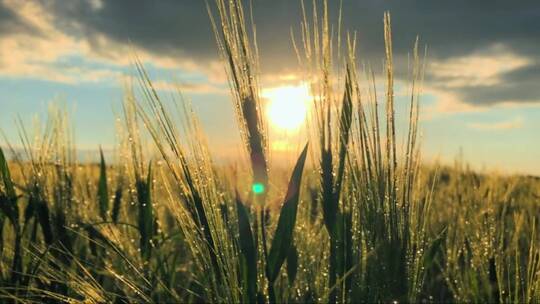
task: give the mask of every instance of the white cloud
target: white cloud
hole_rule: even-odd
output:
[[[469,127],[473,129],[482,130],[486,130],[490,131],[497,130],[505,130],[518,129],[522,128],[524,124],[523,121],[522,117],[517,117],[511,120],[486,123],[479,123],[481,122],[467,124]]]
[[[226,82],[226,75],[220,62],[210,62],[202,65],[188,58],[175,58],[164,56],[157,56],[134,46],[113,41],[104,35],[93,35],[91,41],[72,36],[61,30],[54,24],[54,17],[39,2],[16,0],[4,0],[5,5],[13,9],[20,19],[35,30],[31,31],[0,35],[0,75],[5,77],[22,78],[32,78],[64,83],[71,83],[109,81],[121,81],[123,75],[119,68],[131,67],[136,56],[144,63],[150,63],[158,68],[177,69],[187,73],[193,72],[207,74],[210,83],[205,87],[211,91],[218,85]],[[59,64],[63,59],[75,57],[82,58],[86,62],[97,64]],[[186,90],[200,92],[205,89],[203,85],[185,85]],[[102,5],[102,1],[93,1],[93,8],[99,10]]]
[[[4,4],[14,9],[20,19],[34,30],[27,32],[21,32],[0,36],[0,74],[7,77],[28,78],[35,78],[65,83],[90,82],[102,81],[108,79],[114,79],[120,75],[112,70],[102,68],[93,68],[64,64],[58,65],[60,59],[78,56],[87,56],[92,61],[91,50],[87,41],[74,39],[56,28],[53,23],[53,17],[38,3],[30,1],[8,0]]]
[[[152,81],[152,85],[158,90],[171,91],[175,91],[179,90],[183,93],[206,94],[225,94],[228,92],[228,88],[224,88],[214,85],[207,83],[178,83],[160,80]]]
[[[464,56],[432,61],[427,67],[423,93],[435,97],[435,104],[428,107],[424,116],[431,118],[438,115],[453,114],[485,111],[499,107],[513,107],[536,106],[540,105],[540,98],[536,101],[525,102],[518,100],[501,100],[494,103],[490,103],[475,99],[467,94],[478,88],[494,87],[504,89],[508,84],[504,78],[504,74],[525,68],[535,63],[532,59],[513,52],[506,46],[501,44],[496,44],[486,49]]]
[[[442,60],[436,60],[429,64],[427,73],[434,79],[438,86],[448,88],[455,88],[475,86],[488,86],[500,84],[503,82],[501,75],[529,65],[532,63],[531,59],[514,53],[505,46],[497,43],[488,49],[465,56],[459,57],[454,57]]]

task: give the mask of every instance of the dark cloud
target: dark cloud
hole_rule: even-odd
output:
[[[520,52],[523,45],[533,45],[538,46],[540,42],[540,4],[536,1],[481,1],[477,0],[437,1],[356,1],[351,0],[346,11],[349,12],[347,20],[351,27],[358,28],[365,36],[368,43],[381,35],[377,31],[371,30],[380,18],[382,11],[387,10],[392,13],[394,44],[398,52],[402,52],[410,47],[410,43],[415,35],[419,35],[424,43],[429,45],[431,55],[440,58],[452,57],[467,54],[495,43],[506,43]],[[377,3],[370,7],[369,3]],[[353,17],[358,12],[358,18]]]
[[[430,46],[431,55],[440,58],[462,55],[494,43],[507,43],[517,51],[532,52],[540,43],[540,4],[534,0],[510,1],[489,1],[477,0],[439,1],[421,0],[405,1],[383,0],[343,0],[344,29],[357,30],[361,49],[367,57],[380,56],[383,44],[382,17],[385,10],[392,13],[395,50],[397,54],[406,54],[410,49],[417,35]],[[148,50],[169,55],[185,54],[201,59],[216,56],[215,46],[205,2],[201,0],[121,0],[103,1],[101,9],[93,9],[90,0],[73,0],[68,2],[59,0],[46,0],[48,8],[54,12],[58,23],[68,31],[72,30],[74,23],[80,24],[81,34],[90,37],[103,34],[117,41],[130,41]],[[291,27],[298,29],[301,20],[300,1],[288,0],[253,0],[255,20],[258,30],[260,45],[267,57],[293,57],[289,32]],[[339,1],[330,1],[330,8],[335,19]],[[306,5],[309,13],[311,1],[307,0]]]
[[[536,63],[538,64],[531,65],[503,74],[503,80],[507,82],[529,82],[536,83],[540,88],[540,63]]]
[[[98,39],[102,34],[117,42],[130,42],[136,46],[159,55],[174,57],[188,57],[203,63],[209,59],[217,59],[217,49],[205,1],[201,0],[164,0],[160,1],[146,0],[125,0],[103,1],[99,10],[94,7],[91,1],[81,0],[73,0],[68,3],[58,0],[44,0],[45,6],[56,18],[56,24],[64,30],[74,35],[85,38],[91,42],[95,42],[94,47],[99,48]],[[284,58],[295,59],[289,33],[289,28],[292,22],[297,22],[300,12],[299,2],[291,6],[291,1],[279,0],[277,1],[256,1],[254,13],[259,35],[258,41],[264,51],[265,58],[271,59],[268,66],[273,67]],[[289,63],[296,61],[285,61]]]
[[[103,1],[100,7],[92,3],[99,3],[83,0],[63,1],[48,0],[44,2],[46,8],[54,14],[56,25],[72,35],[87,39],[91,42],[96,42],[94,47],[101,47],[97,43],[99,37],[103,35],[117,42],[124,43],[130,42],[135,45],[158,55],[174,56],[188,56],[200,59],[215,55],[215,48],[211,43],[213,38],[209,21],[205,13],[204,1],[195,0],[181,1],[168,0],[156,1],[139,1],[125,0]]]
[[[540,95],[540,89],[537,83],[526,82],[528,83],[506,83],[490,86],[463,87],[456,91],[462,100],[467,103],[486,105],[491,105],[502,102],[511,102],[515,103],[526,102],[538,102]]]
[[[384,11],[391,11],[392,17],[395,55],[406,56],[410,51],[417,35],[421,36],[421,41],[429,46],[429,58],[440,60],[461,56],[486,49],[495,44],[503,44],[514,53],[531,58],[535,62],[540,62],[540,3],[535,0],[505,1],[491,0],[466,0],[444,1],[422,0],[343,0],[343,11],[344,29],[358,30],[359,57],[378,64],[383,54],[383,28],[382,19]],[[103,0],[101,7],[96,7],[91,0],[41,0],[46,9],[54,15],[57,26],[71,35],[90,41],[99,52],[98,37],[104,36],[121,43],[131,42],[136,46],[160,56],[183,58],[187,57],[203,63],[217,57],[215,43],[204,0]],[[290,38],[291,26],[297,33],[301,19],[300,0],[253,0],[255,20],[264,71],[276,72],[296,68],[296,60]],[[470,88],[461,94],[468,97],[465,101],[471,103],[495,103],[503,100],[501,95],[515,100],[532,99],[531,92],[517,89],[523,79],[518,79],[519,73],[529,73],[530,77],[539,77],[540,73],[537,66],[528,70],[516,71],[514,75],[506,75],[508,86],[502,86],[495,90],[491,88]],[[338,1],[329,1],[334,21],[337,15]],[[304,0],[309,12],[311,0]],[[5,9],[0,4],[0,16]],[[0,30],[4,23],[0,20]]]
[[[30,25],[21,20],[17,14],[13,10],[13,9],[7,6],[2,2],[0,2],[0,35],[6,35],[18,33],[24,33],[35,34],[36,32],[34,28]]]
[[[452,89],[465,102],[475,104],[490,105],[502,102],[512,102],[516,103],[527,102],[537,102],[540,98],[540,65],[536,64],[502,74],[500,83],[493,85],[466,86]]]

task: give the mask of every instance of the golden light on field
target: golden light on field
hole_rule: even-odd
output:
[[[305,123],[310,102],[312,98],[306,85],[298,85],[296,86],[282,86],[263,90],[262,97],[266,98],[268,102],[266,109],[266,114],[273,127],[285,131],[296,131]]]

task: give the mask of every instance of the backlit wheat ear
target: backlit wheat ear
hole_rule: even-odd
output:
[[[231,1],[215,0],[219,16],[219,22],[215,23],[211,9],[209,12],[222,59],[226,64],[226,69],[236,112],[236,117],[241,130],[241,134],[250,157],[253,174],[253,192],[264,202],[268,190],[267,155],[267,140],[265,119],[263,119],[259,93],[260,88],[258,82],[258,61],[255,41],[250,39],[246,25],[246,21],[242,5],[238,0]]]

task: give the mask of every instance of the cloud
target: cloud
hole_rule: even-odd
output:
[[[459,57],[454,57],[442,60],[435,60],[429,64],[428,74],[432,83],[434,83],[441,87],[453,89],[457,88],[483,86],[490,86],[501,85],[505,74],[529,67],[532,63],[529,58],[515,54],[507,49],[505,45],[495,45],[481,52],[471,54]]]
[[[426,90],[438,98],[438,109],[451,112],[468,111],[504,103],[540,103],[540,51],[540,20],[536,14],[540,6],[535,0],[485,2],[481,0],[431,1],[343,0],[343,29],[357,30],[360,59],[379,65],[384,54],[382,15],[388,9],[392,14],[394,52],[398,63],[405,63],[417,35],[429,46],[429,58],[431,62],[426,74]],[[93,61],[126,67],[130,65],[131,54],[136,53],[145,61],[164,68],[179,69],[188,72],[204,72],[212,86],[226,82],[226,77],[218,60],[217,51],[204,0],[142,0],[138,1],[126,0],[37,0],[33,1],[13,0],[0,1],[0,74],[22,77],[30,75],[66,82],[82,79],[101,79],[109,72],[86,67],[70,68],[54,65],[58,59],[76,53]],[[300,1],[281,0],[267,1],[252,1],[262,65],[263,78],[272,83],[293,81],[298,73],[298,66],[290,38],[291,27],[297,38],[301,18]],[[397,65],[396,75],[404,80],[406,64]],[[330,0],[330,9],[335,23],[338,6]],[[305,1],[309,13],[311,1]],[[279,78],[286,74],[291,79]]]
[[[152,85],[158,90],[167,91],[179,91],[183,93],[200,94],[218,94],[222,95],[228,93],[228,87],[225,87],[208,83],[177,83],[168,81],[159,80],[155,81],[152,81]]]
[[[14,1],[3,1],[3,6],[12,8],[9,13],[21,25],[20,30],[12,31],[0,35],[0,74],[7,77],[28,77],[44,79],[59,82],[71,83],[82,81],[93,81],[111,77],[113,73],[108,69],[86,69],[82,66],[67,65],[61,68],[56,65],[63,59],[72,56],[83,56],[88,53],[88,45],[83,41],[78,41],[54,27],[51,21],[52,16],[39,5],[33,2]]]
[[[520,116],[516,118],[511,120],[488,123],[479,123],[481,122],[467,124],[472,129],[489,131],[500,130],[504,130],[519,129],[523,127],[523,120]]]
[[[538,84],[540,80],[540,68],[535,59],[515,53],[506,45],[497,44],[480,52],[476,52],[466,56],[456,57],[440,60],[434,60],[427,69],[426,84],[426,91],[438,97],[438,107],[441,112],[464,112],[478,110],[484,107],[512,103],[535,103],[540,102],[540,88]]]
[[[36,33],[35,29],[29,24],[20,19],[18,15],[11,9],[8,3],[0,2],[0,34],[3,35],[11,33],[18,33],[23,32],[32,33]]]
[[[222,66],[216,61],[207,62],[201,66],[191,57],[181,57],[175,58],[153,53],[144,48],[138,48],[132,43],[113,39],[110,35],[97,32],[90,36],[83,35],[84,27],[76,22],[59,21],[55,11],[51,10],[49,1],[0,0],[0,17],[7,17],[0,20],[0,76],[14,78],[32,78],[64,83],[97,82],[113,82],[118,81],[129,71],[134,72],[132,65],[135,55],[144,63],[148,63],[155,67],[172,70],[177,70],[187,73],[204,72],[208,77],[209,87],[226,81],[226,76]],[[104,9],[105,2],[97,1],[87,2],[90,13]],[[70,8],[74,3],[65,5]]]

